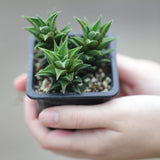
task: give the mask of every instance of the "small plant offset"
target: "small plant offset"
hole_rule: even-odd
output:
[[[106,37],[106,33],[107,33],[112,23],[112,20],[102,25],[101,24],[102,16],[100,16],[95,24],[91,24],[85,17],[84,21],[76,17],[74,17],[81,26],[82,28],[83,34],[79,35],[74,35],[68,34],[71,30],[69,25],[66,25],[63,29],[59,30],[56,25],[56,20],[60,12],[54,11],[48,16],[47,20],[44,20],[39,17],[34,18],[32,17],[23,17],[33,25],[33,27],[25,28],[25,29],[33,34],[36,39],[36,42],[34,52],[34,66],[35,82],[34,87],[36,92],[41,93],[71,93],[75,92],[79,94],[83,92],[106,92],[110,90],[111,86],[112,77],[111,73],[110,60],[109,54],[114,50],[106,47],[117,38],[114,37]]]

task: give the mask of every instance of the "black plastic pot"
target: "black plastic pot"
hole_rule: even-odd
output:
[[[39,107],[39,111],[43,110],[45,108],[53,106],[66,105],[70,105],[74,104],[78,105],[82,105],[97,104],[102,103],[109,100],[113,97],[117,95],[119,91],[119,84],[117,68],[116,59],[116,53],[115,51],[111,52],[109,56],[111,61],[110,66],[111,64],[111,73],[112,77],[111,89],[107,92],[88,92],[79,94],[75,93],[68,93],[64,94],[60,93],[48,93],[40,94],[36,92],[35,93],[34,84],[35,80],[34,75],[34,47],[36,42],[34,38],[32,36],[29,40],[29,45],[28,64],[28,68],[27,87],[27,95],[32,99],[36,99]],[[115,41],[112,41],[106,48],[115,49],[116,45],[115,46]],[[113,35],[112,34],[108,34],[108,36],[113,37]]]

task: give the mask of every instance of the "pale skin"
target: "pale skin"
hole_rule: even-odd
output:
[[[30,99],[25,96],[25,119],[28,126],[33,135],[44,149],[59,153],[67,156],[79,158],[87,158],[95,160],[126,160],[146,158],[160,157],[160,65],[150,61],[133,59],[122,55],[118,55],[117,59],[121,90],[118,97],[108,102],[102,104],[91,106],[61,106],[48,108],[43,111],[39,115],[37,110],[35,101]],[[15,79],[14,85],[16,89],[21,92],[25,92],[26,86],[26,75],[24,74]],[[46,127],[59,128],[59,130],[50,130]],[[77,129],[75,132],[61,129]]]

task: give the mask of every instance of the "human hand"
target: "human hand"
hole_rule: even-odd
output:
[[[137,95],[141,94],[154,95],[160,95],[160,65],[154,62],[146,60],[139,60],[128,57],[121,55],[117,55],[117,60],[118,68],[120,83],[120,92],[119,96]]]
[[[158,96],[131,96],[129,97],[119,98],[103,104],[95,106],[78,106],[56,107],[47,109],[42,112],[38,118],[35,101],[26,98],[25,103],[26,109],[25,113],[26,121],[31,131],[42,146],[44,148],[74,157],[84,157],[101,160],[102,159],[129,159],[155,157],[159,155],[157,148],[159,145],[158,135],[160,133],[158,129],[159,119],[159,107],[160,105]],[[25,77],[23,76],[18,79],[15,84],[17,89],[24,91],[25,89]],[[45,126],[56,128],[65,128],[70,129],[75,128],[84,130],[78,130],[75,132],[60,130],[49,131]],[[58,118],[58,116],[53,116],[53,111],[59,112],[59,123],[53,125],[53,118]],[[152,89],[155,87],[151,87],[146,91],[152,94],[158,94],[158,89]],[[120,78],[124,84],[131,84],[126,82],[130,82],[124,78],[120,72]],[[133,90],[132,94],[136,94],[138,87],[135,85],[131,87]],[[149,80],[153,84],[157,83],[157,78],[152,80],[147,77],[143,79]],[[158,65],[151,65],[153,70],[158,72]],[[126,69],[121,67],[123,66],[119,66],[119,69]],[[125,92],[121,92],[121,94]],[[126,91],[127,95],[129,95]]]

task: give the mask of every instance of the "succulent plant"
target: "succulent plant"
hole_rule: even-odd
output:
[[[33,26],[33,27],[24,28],[28,31],[31,32],[38,41],[36,48],[41,47],[51,49],[49,48],[53,48],[54,42],[55,40],[58,45],[62,39],[64,40],[66,36],[67,36],[70,31],[69,25],[66,25],[63,29],[59,30],[57,29],[56,24],[56,20],[57,16],[62,12],[58,11],[55,11],[55,10],[50,14],[49,14],[47,19],[46,21],[39,17],[28,17],[24,16],[25,19],[30,22]]]
[[[106,49],[108,44],[116,39],[115,37],[106,37],[106,33],[107,33],[112,23],[112,21],[107,22],[101,26],[102,16],[99,17],[95,24],[90,24],[88,20],[85,18],[82,20],[76,17],[75,18],[81,26],[83,31],[83,35],[78,35],[68,36],[68,34],[71,30],[69,25],[67,25],[62,29],[58,31],[56,24],[56,20],[58,16],[62,12],[54,10],[50,15],[49,13],[47,20],[43,20],[42,18],[38,17],[23,17],[32,24],[33,27],[25,28],[25,29],[33,34],[36,39],[35,54],[35,62],[39,61],[35,65],[35,72],[36,80],[38,81],[40,76],[40,83],[36,82],[35,86],[39,88],[35,91],[41,92],[41,88],[43,93],[46,92],[63,92],[61,93],[72,92],[80,93],[86,90],[90,83],[86,79],[89,77],[94,79],[94,74],[96,75],[99,68],[103,71],[103,64],[110,61],[107,55],[114,50]]]
[[[62,93],[65,93],[67,91],[72,91],[79,93],[84,89],[85,84],[82,83],[82,78],[81,78],[76,74],[82,69],[84,69],[84,67],[88,67],[91,65],[84,65],[82,61],[80,59],[80,55],[81,57],[83,53],[79,53],[81,47],[74,48],[69,50],[68,47],[68,36],[63,43],[62,40],[59,46],[54,41],[54,51],[48,50],[49,49],[40,48],[43,52],[48,61],[48,66],[37,73],[36,76],[42,76],[51,77],[52,81],[49,88],[47,92],[59,90],[61,90]],[[68,90],[67,90],[67,86],[69,86],[71,87],[68,87]]]
[[[107,33],[113,21],[112,20],[108,22],[101,26],[101,24],[102,16],[100,16],[96,22],[95,24],[91,24],[85,17],[84,20],[84,21],[76,17],[75,18],[81,26],[83,31],[83,35],[82,37],[78,36],[72,36],[70,40],[70,45],[74,47],[82,46],[82,48],[81,50],[85,53],[83,57],[83,61],[86,63],[89,63],[96,66],[99,65],[101,65],[103,63],[109,62],[109,59],[105,56],[110,53],[113,50],[106,49],[106,48],[108,44],[116,39],[115,37],[106,37],[106,33]]]

